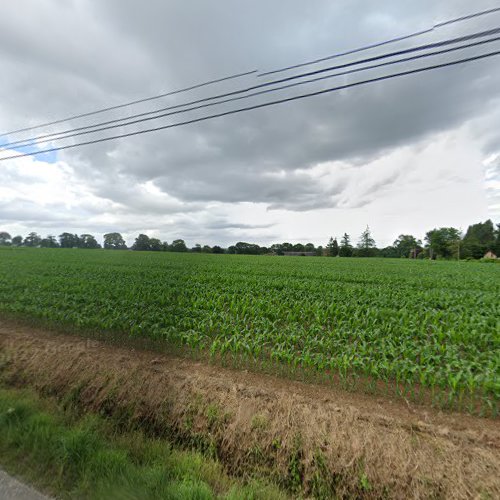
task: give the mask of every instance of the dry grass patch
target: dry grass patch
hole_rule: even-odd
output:
[[[404,498],[498,498],[500,494],[500,434],[497,421],[456,414],[446,414],[424,407],[414,407],[364,395],[357,395],[259,374],[240,372],[150,352],[119,348],[95,341],[87,345],[79,338],[50,334],[37,329],[0,325],[0,345],[5,358],[1,374],[10,384],[34,386],[40,392],[53,395],[73,405],[111,417],[128,429],[139,428],[155,436],[166,436],[184,446],[198,449],[221,460],[229,472],[245,477],[266,474],[293,493],[319,497]]]

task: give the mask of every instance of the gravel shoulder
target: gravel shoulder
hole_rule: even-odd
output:
[[[49,497],[43,495],[32,488],[21,482],[4,471],[0,469],[0,498],[4,500],[49,500]]]

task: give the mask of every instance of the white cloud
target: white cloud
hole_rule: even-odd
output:
[[[481,219],[500,216],[499,180],[500,68],[494,59],[422,75],[415,76],[176,129],[59,153],[55,164],[28,158],[0,163],[0,226],[11,232],[93,232],[122,231],[130,240],[140,231],[169,240],[183,236],[191,243],[228,244],[241,239],[270,244],[273,240],[308,241],[323,245],[329,237],[347,232],[356,238],[368,222],[379,244],[388,244],[401,232],[413,232],[419,237],[436,225],[466,226]],[[9,98],[0,100],[0,128],[7,130],[86,111],[255,67],[266,69],[330,53],[427,27],[431,23],[494,5],[488,0],[471,3],[460,0],[411,4],[393,1],[381,5],[357,1],[307,3],[297,0],[289,1],[284,19],[282,5],[261,1],[237,5],[227,0],[212,5],[200,0],[176,3],[151,0],[147,7],[132,0],[81,0],[65,3],[24,0],[6,4],[0,19],[1,93]],[[125,110],[131,113],[202,96],[253,81],[251,77]],[[490,27],[492,20],[477,19],[466,25],[454,25],[413,43],[429,41]],[[316,84],[312,89],[360,79],[359,75]],[[82,126],[105,115],[70,123]],[[369,72],[369,76],[387,73],[388,69]],[[293,95],[305,89],[288,90],[284,95]],[[121,116],[118,111],[105,118]]]

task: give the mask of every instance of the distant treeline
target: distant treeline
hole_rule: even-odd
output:
[[[412,235],[402,233],[392,245],[382,248],[378,248],[368,226],[359,237],[356,245],[351,244],[351,236],[346,233],[338,240],[332,236],[326,245],[317,247],[312,243],[277,243],[267,247],[252,243],[239,242],[226,248],[217,245],[213,246],[196,244],[193,248],[188,248],[184,240],[178,238],[170,243],[140,233],[129,250],[140,251],[188,252],[200,253],[262,255],[270,254],[277,255],[310,255],[340,257],[388,257],[458,259],[481,259],[488,251],[500,256],[500,224],[494,225],[490,219],[486,221],[469,226],[465,234],[458,229],[451,227],[436,228],[427,232],[423,242]],[[43,238],[35,232],[29,233],[26,237],[18,236],[11,237],[8,232],[0,232],[0,245],[51,248],[73,248],[123,250],[128,248],[122,235],[117,232],[105,234],[102,246],[91,233],[79,235],[65,232],[57,237],[50,235]]]

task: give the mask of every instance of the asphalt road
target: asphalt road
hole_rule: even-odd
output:
[[[49,500],[49,498],[7,474],[7,473],[0,469],[0,500]]]

